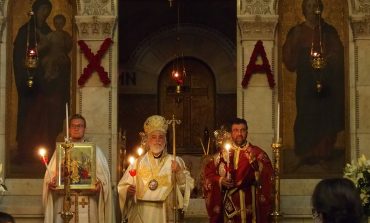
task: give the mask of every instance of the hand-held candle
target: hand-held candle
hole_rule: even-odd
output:
[[[52,181],[52,177],[50,171],[48,167],[48,161],[46,156],[47,152],[47,150],[45,148],[41,147],[38,152],[41,157],[44,164],[48,173],[50,180],[51,181]]]
[[[130,176],[135,177],[136,175],[136,169],[133,167],[130,171],[129,169]],[[135,161],[135,158],[132,156],[129,157],[129,162],[131,166],[133,166]]]
[[[229,151],[231,147],[231,144],[230,143],[226,143],[224,147],[226,151],[226,162],[227,164],[226,169],[227,179],[230,179],[230,155]]]

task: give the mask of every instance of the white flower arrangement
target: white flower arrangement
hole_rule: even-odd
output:
[[[358,188],[364,209],[366,215],[370,216],[370,164],[370,160],[366,159],[365,155],[361,155],[358,159],[357,162],[353,161],[349,164],[347,163],[344,169],[344,177],[349,179],[354,182],[355,186]]]
[[[2,177],[1,176],[0,178],[0,194],[3,194],[6,190],[7,192],[7,187],[5,185]],[[0,177],[2,172],[2,165],[0,162]]]

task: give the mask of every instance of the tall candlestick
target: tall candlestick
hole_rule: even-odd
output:
[[[66,140],[69,141],[69,122],[68,107],[68,103],[66,103]]]
[[[277,117],[276,132],[276,142],[279,142],[280,140],[280,104],[278,101],[277,112]]]

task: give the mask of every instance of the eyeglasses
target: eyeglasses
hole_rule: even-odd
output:
[[[72,124],[71,123],[70,128],[83,128],[86,127],[82,124]]]

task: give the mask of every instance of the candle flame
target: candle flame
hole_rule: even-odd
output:
[[[40,156],[45,157],[45,156],[47,152],[45,148],[41,147],[38,152]]]
[[[34,49],[29,49],[28,54],[30,56],[35,56],[36,54],[36,50]]]
[[[142,147],[140,147],[137,149],[137,153],[140,157],[142,155],[144,151]]]
[[[135,158],[132,156],[130,156],[128,160],[131,165],[133,165],[135,161]]]
[[[231,144],[230,143],[226,143],[224,146],[224,147],[228,152],[230,150],[231,146]]]

